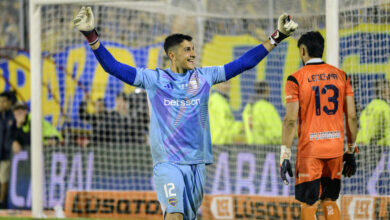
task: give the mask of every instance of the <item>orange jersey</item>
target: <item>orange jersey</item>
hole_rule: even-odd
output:
[[[306,65],[296,72],[288,77],[285,88],[286,98],[286,102],[292,102],[299,101],[299,105],[298,150],[298,156],[302,157],[323,158],[333,158],[343,155],[344,143],[344,127],[343,112],[346,96],[353,96],[353,92],[350,81],[345,72],[333,66],[321,62],[319,63],[311,63]]]

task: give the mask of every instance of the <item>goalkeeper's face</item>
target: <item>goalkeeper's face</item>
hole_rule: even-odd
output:
[[[191,70],[195,68],[195,61],[196,55],[193,43],[189,41],[185,40],[177,46],[172,50],[172,57],[171,55],[172,64],[175,65],[176,69],[185,72],[185,70]]]

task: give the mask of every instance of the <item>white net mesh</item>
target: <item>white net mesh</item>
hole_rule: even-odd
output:
[[[42,5],[43,112],[45,117],[61,134],[58,142],[47,141],[44,151],[45,191],[45,208],[52,208],[56,205],[64,206],[66,191],[71,190],[111,190],[118,191],[129,190],[150,191],[154,190],[152,178],[152,163],[148,141],[148,129],[149,117],[145,92],[125,84],[104,72],[82,35],[68,26],[81,6],[74,4]],[[193,35],[196,47],[199,66],[222,65],[240,56],[246,51],[266,39],[276,26],[278,15],[283,12],[289,12],[299,24],[299,29],[292,37],[282,43],[254,68],[231,80],[228,92],[229,101],[235,120],[247,122],[242,112],[254,96],[256,81],[266,81],[269,86],[269,100],[278,114],[272,116],[275,124],[279,125],[285,113],[284,101],[284,86],[287,76],[299,69],[301,62],[298,55],[297,40],[301,33],[317,29],[325,36],[325,1],[313,0],[293,0],[271,1],[267,0],[191,1],[168,0],[164,1],[97,3],[92,5],[98,32],[101,40],[117,60],[130,65],[144,68],[168,67],[169,63],[162,49],[163,39],[169,34],[178,32]],[[389,102],[389,84],[379,83],[390,77],[390,33],[389,28],[390,0],[353,1],[341,0],[340,5],[340,67],[349,74],[354,88],[359,117],[374,98]],[[250,144],[243,129],[235,134],[233,142],[214,146],[214,164],[207,167],[206,195],[217,194],[230,194],[268,196],[276,197],[294,195],[293,183],[288,187],[282,185],[279,175],[279,142],[266,137],[261,144]],[[378,120],[384,123],[374,125],[376,133],[370,140],[362,139],[358,161],[359,170],[353,178],[343,180],[342,195],[366,196],[390,195],[390,156],[388,148],[390,144],[390,111],[388,105]],[[201,208],[204,219],[211,218],[210,209],[217,209],[222,216],[229,217],[231,209],[236,218],[242,217],[248,219],[263,216],[272,219],[299,217],[298,204],[293,202],[291,208],[286,208],[285,201],[252,200],[248,197],[235,197],[233,202],[221,209],[215,208],[214,200],[205,200],[206,205]],[[26,195],[23,200],[11,200],[13,207],[29,207],[28,196],[28,186],[15,185],[15,195]],[[8,80],[17,82],[18,66],[13,69],[0,63],[0,71],[9,71]],[[28,61],[27,55],[21,52],[14,60]],[[28,100],[27,88],[20,87],[20,91]],[[78,210],[84,212],[87,205],[82,204]],[[366,127],[372,118],[363,118]],[[350,207],[349,203],[341,203],[342,208]],[[19,73],[29,79],[27,71]],[[211,210],[215,218],[219,212]],[[130,207],[137,209],[132,200]],[[24,161],[27,156],[19,155]],[[264,116],[271,118],[270,112]],[[375,207],[380,207],[377,199]],[[88,206],[91,212],[97,211]],[[369,217],[375,217],[369,211]]]

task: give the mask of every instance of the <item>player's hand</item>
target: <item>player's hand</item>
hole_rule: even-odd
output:
[[[345,152],[343,156],[343,160],[344,164],[342,173],[345,177],[349,177],[353,176],[356,172],[357,167],[354,153],[351,153]]]
[[[278,20],[278,31],[284,34],[285,35],[289,36],[297,29],[298,25],[297,23],[292,20],[291,16],[285,13],[281,15],[280,16]]]
[[[84,32],[89,32],[93,31],[95,27],[94,24],[94,16],[91,8],[89,7],[82,7],[76,17],[72,20],[74,27],[76,27],[79,31]]]
[[[286,173],[291,177],[293,176],[292,168],[290,163],[291,155],[291,148],[288,148],[284,145],[281,146],[280,165],[280,174],[284,184],[287,185],[289,184],[289,181],[287,180]]]
[[[298,28],[298,24],[292,20],[291,16],[285,13],[278,17],[278,27],[270,37],[271,43],[275,45],[275,46],[281,42],[281,41],[289,36]]]

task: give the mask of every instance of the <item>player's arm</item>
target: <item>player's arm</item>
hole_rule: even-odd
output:
[[[286,177],[286,173],[288,173],[291,177],[293,176],[290,162],[291,156],[291,148],[293,141],[295,133],[296,125],[299,109],[299,101],[294,101],[296,102],[287,102],[286,105],[286,114],[282,123],[282,141],[280,159],[280,167],[281,177],[283,181],[287,186],[289,183]]]
[[[105,71],[123,81],[126,83],[133,85],[137,74],[136,68],[130,66],[122,63],[118,62],[100,42],[98,36],[97,32],[94,25],[94,17],[92,11],[90,7],[82,7],[77,15],[73,21],[73,25],[85,36],[95,55],[97,59]]]
[[[226,76],[226,81],[241,73],[256,66],[260,61],[284,39],[291,35],[295,31],[298,26],[299,25],[292,20],[290,15],[286,14],[282,14],[278,20],[278,27],[268,40],[246,52],[246,53],[239,58],[229,63],[224,65],[225,72]]]
[[[345,109],[344,109],[347,120],[347,137],[348,143],[349,145],[354,145],[356,141],[357,131],[358,130],[357,126],[358,122],[355,105],[353,96],[346,96],[346,98]],[[350,146],[348,149],[349,152],[352,153],[356,150],[352,148],[354,147],[352,146]]]
[[[290,75],[287,79],[285,87],[286,109],[286,113],[282,123],[282,141],[280,159],[280,171],[281,177],[285,185],[289,185],[286,175],[287,172],[291,177],[293,176],[292,169],[290,162],[291,156],[291,148],[295,134],[296,123],[297,121],[299,109],[299,84],[298,80],[293,76],[295,75]]]
[[[344,153],[343,158],[344,164],[342,174],[347,177],[353,176],[356,172],[357,166],[354,153],[357,152],[356,142],[357,130],[357,118],[354,100],[354,96],[346,96],[344,111],[346,116],[347,132],[347,136],[348,144],[347,151]]]
[[[296,123],[297,121],[299,109],[299,101],[294,101],[296,102],[292,102],[286,103],[286,112],[282,125],[282,145],[286,146],[287,148],[291,148],[295,134]]]

